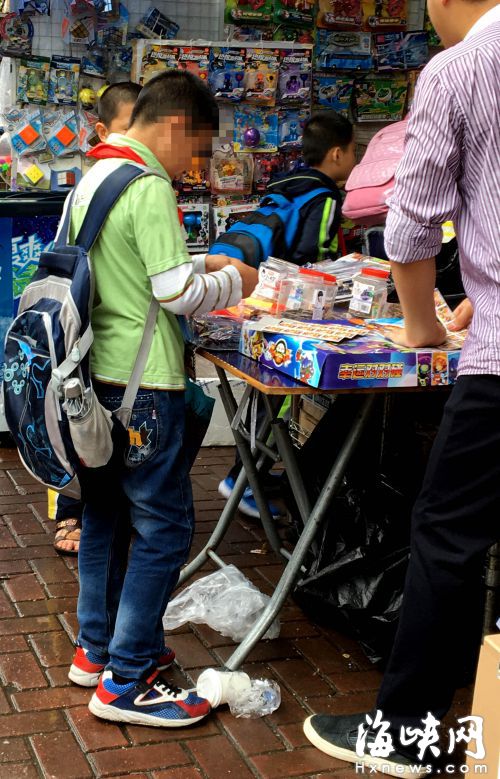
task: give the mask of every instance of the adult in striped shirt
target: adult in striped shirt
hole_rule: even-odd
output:
[[[419,78],[407,134],[405,154],[398,169],[386,227],[386,247],[407,324],[399,340],[412,347],[440,346],[446,334],[436,319],[433,296],[436,256],[441,244],[441,223],[452,218],[456,228],[464,286],[469,298],[458,311],[457,326],[473,316],[459,366],[459,377],[448,404],[430,459],[421,494],[414,509],[410,561],[398,631],[377,702],[395,751],[371,755],[377,728],[369,724],[365,714],[342,717],[316,715],[306,721],[305,732],[313,744],[329,754],[356,763],[389,765],[389,775],[412,775],[409,763],[432,762],[433,754],[418,752],[414,739],[401,743],[401,727],[421,728],[429,711],[440,721],[450,707],[455,688],[470,680],[469,672],[474,669],[481,637],[483,592],[482,575],[486,550],[500,538],[499,510],[500,506],[500,4],[494,0],[427,0],[431,18],[447,49],[429,63]],[[363,744],[358,737],[358,725],[365,723]]]

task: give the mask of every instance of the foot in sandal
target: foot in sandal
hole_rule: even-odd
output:
[[[54,541],[54,547],[57,552],[62,555],[67,555],[74,556],[78,555],[82,524],[80,518],[70,518],[56,522],[56,531]]]

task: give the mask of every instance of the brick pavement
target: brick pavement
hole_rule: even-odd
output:
[[[226,708],[219,709],[198,726],[180,731],[116,725],[99,721],[86,710],[89,691],[70,684],[66,676],[76,630],[77,565],[75,559],[59,557],[52,548],[53,524],[47,520],[45,492],[24,472],[14,451],[0,448],[0,738],[0,779],[82,779],[111,776],[132,779],[245,779],[249,777],[276,779],[311,777],[354,777],[354,770],[312,748],[303,736],[301,722],[311,712],[349,713],[372,706],[381,675],[372,668],[355,642],[309,621],[295,604],[289,602],[282,611],[282,632],[279,640],[261,642],[253,651],[244,667],[251,675],[275,678],[282,688],[282,705],[278,711],[262,720],[235,720]],[[240,517],[233,525],[219,550],[224,558],[236,563],[264,591],[270,593],[282,568],[278,560],[267,550],[258,524]],[[181,628],[168,641],[177,651],[178,663],[170,675],[177,684],[191,685],[204,667],[221,665],[233,649],[230,641],[202,625]],[[223,504],[217,493],[217,484],[232,459],[232,449],[204,449],[192,471],[198,525],[192,552],[199,551],[214,525]],[[470,689],[458,693],[454,711],[465,713],[470,705]]]

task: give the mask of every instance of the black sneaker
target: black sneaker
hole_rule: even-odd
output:
[[[305,735],[312,744],[320,750],[332,757],[369,769],[373,768],[385,775],[399,777],[413,777],[430,776],[433,768],[429,765],[421,765],[417,759],[408,757],[396,751],[392,752],[388,757],[373,757],[369,754],[358,755],[356,751],[358,736],[358,728],[361,723],[367,727],[365,714],[345,715],[336,716],[316,714],[309,717],[305,722],[303,728]],[[372,730],[367,737],[367,747],[372,743],[375,735]],[[360,773],[365,773],[361,768]]]

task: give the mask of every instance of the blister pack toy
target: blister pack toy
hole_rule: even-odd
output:
[[[199,194],[204,194],[210,191],[210,182],[209,175],[207,170],[187,170],[173,180],[173,185],[177,192],[184,195]]]
[[[317,25],[320,28],[333,29],[359,29],[362,23],[363,15],[362,0],[319,0],[319,4],[317,20]]]
[[[311,52],[308,50],[300,50],[292,51],[284,50],[282,53],[279,75],[278,90],[278,102],[282,105],[300,105],[309,104],[311,99]]]
[[[275,0],[274,5],[274,19],[278,24],[295,25],[303,27],[312,27],[314,21],[315,5],[315,0]]]
[[[75,44],[88,46],[94,44],[96,31],[95,24],[96,20],[95,15],[86,11],[82,13],[74,15],[69,13],[63,16],[61,31],[63,40],[67,45],[71,45]]]
[[[26,109],[16,108],[8,109],[2,116],[3,125],[5,129],[10,135],[10,141],[14,151],[20,157],[29,154],[34,154],[41,151],[46,148],[46,144],[42,130],[42,119],[40,109],[35,107],[25,108]]]
[[[221,102],[239,102],[243,99],[244,93],[245,64],[246,50],[242,48],[219,47],[215,47],[211,49],[210,58],[210,67],[209,78],[210,88],[216,99]]]
[[[249,49],[247,57],[245,79],[246,102],[259,105],[275,105],[280,60],[279,49],[265,49],[257,48],[255,49]]]
[[[387,77],[371,77],[364,80],[357,79],[354,88],[355,92],[356,110],[358,122],[379,122],[400,121],[403,117],[408,87],[408,83],[404,78],[398,77],[393,78]]]
[[[377,70],[414,69],[424,67],[429,57],[427,38],[426,32],[413,32],[409,33],[393,32],[391,33],[379,33],[374,35],[375,58]]]
[[[93,47],[86,51],[81,60],[81,73],[92,77],[101,78],[105,78],[107,69],[107,51],[101,48]]]
[[[270,22],[273,17],[273,0],[248,0],[248,3],[244,0],[226,0],[225,5],[225,21],[228,23],[239,23],[246,22],[261,23]]]
[[[123,47],[118,47],[111,50],[109,56],[109,71],[112,73],[125,73],[130,74],[133,60],[133,50],[132,46],[121,46]]]
[[[405,30],[407,22],[407,0],[363,0],[363,12],[367,28],[374,30]]]
[[[21,17],[16,13],[8,13],[0,19],[0,56],[21,56],[29,55],[31,52],[34,30],[33,25],[29,18],[25,17]]]
[[[319,30],[316,47],[316,68],[320,70],[369,70],[373,68],[373,62],[371,46],[371,34],[356,32],[330,32],[326,30]]]
[[[276,152],[278,147],[278,117],[276,111],[256,108],[252,106],[237,107],[234,116],[234,151],[239,152]]]
[[[310,115],[309,111],[302,109],[283,109],[279,111],[279,149],[287,149],[298,148],[301,146],[304,127],[307,120]]]
[[[224,233],[235,223],[242,220],[246,216],[250,214],[259,207],[259,202],[240,203],[224,206],[214,207],[213,211],[214,219],[215,237],[217,238]]]
[[[39,104],[43,104],[47,103],[49,78],[50,62],[49,58],[39,57],[32,57],[28,59],[22,59],[18,71],[17,98],[19,102]]]
[[[127,40],[127,36],[129,21],[129,14],[127,9],[123,3],[119,3],[118,14],[104,14],[98,17],[96,33],[96,41],[98,45],[108,47],[114,47],[125,46]]]
[[[350,106],[353,92],[354,79],[340,76],[315,74],[313,86],[313,98],[315,105],[332,109],[346,116],[347,116]]]
[[[210,53],[210,49],[207,45],[202,47],[196,46],[184,46],[180,48],[178,60],[178,68],[191,73],[204,81],[208,81]]]
[[[252,190],[253,172],[254,168],[253,159],[249,154],[236,154],[228,144],[228,147],[217,150],[212,157],[210,165],[210,175],[212,192],[215,194],[249,194]]]
[[[179,30],[179,26],[162,13],[160,10],[154,7],[150,7],[146,12],[139,24],[136,27],[137,32],[143,37],[157,39],[172,39],[176,37]]]
[[[224,28],[224,38],[232,44],[236,42],[240,43],[242,42],[269,41],[273,41],[273,26],[268,24],[259,26],[240,24],[226,24]]]
[[[186,243],[188,250],[196,252],[202,252],[208,250],[210,234],[210,204],[206,203],[180,203],[179,208],[183,215],[183,226],[186,233]]]
[[[43,118],[43,130],[47,145],[54,156],[59,157],[73,152],[78,149],[79,139],[79,132],[77,120],[75,112],[71,110],[55,110],[51,111],[45,111]]]
[[[178,65],[179,51],[179,47],[165,44],[159,44],[145,43],[142,59],[140,84],[145,84],[157,74],[173,68],[177,69]]]
[[[60,105],[76,105],[78,96],[78,85],[80,69],[80,60],[68,57],[56,56],[52,56],[49,80],[48,101]]]
[[[315,41],[315,32],[314,28],[289,27],[282,24],[275,26],[273,32],[272,39],[276,41],[313,45]]]

